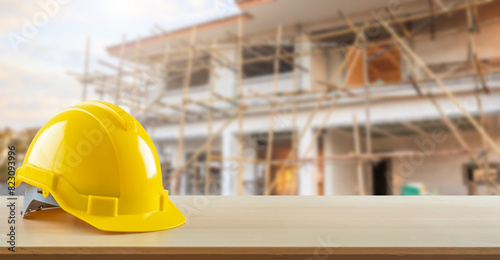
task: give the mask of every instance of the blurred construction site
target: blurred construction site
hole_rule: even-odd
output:
[[[82,100],[87,100],[90,93],[96,93],[100,99],[120,105],[140,121],[152,138],[159,154],[165,188],[172,194],[249,195],[499,195],[498,177],[500,166],[500,1],[472,0],[423,0],[419,1],[389,0],[354,1],[294,0],[240,0],[235,2],[238,12],[171,31],[154,24],[147,36],[131,39],[125,36],[106,48],[109,57],[98,61],[98,67],[90,67],[88,60],[92,37],[82,44],[86,51],[84,71],[64,72],[82,84]],[[8,143],[16,142],[21,159],[37,129],[15,132],[7,128],[1,134],[3,154]],[[217,1],[220,12],[224,12],[226,1]],[[0,164],[5,169],[6,159],[3,155]]]

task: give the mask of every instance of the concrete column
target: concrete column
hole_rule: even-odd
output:
[[[325,161],[324,164],[324,194],[327,195],[334,195],[334,187],[333,189],[334,178],[333,174],[334,174],[333,164],[334,162],[329,161]],[[334,155],[333,146],[333,140],[332,135],[328,130],[323,136],[323,153],[324,157],[328,157]]]
[[[222,195],[237,195],[238,175],[238,169],[239,165],[237,161],[224,161],[221,179],[221,183]],[[222,134],[222,153],[223,157],[237,157],[238,145],[237,132],[228,130]],[[243,158],[256,158],[257,152],[256,140],[248,137],[244,137],[243,142]],[[245,183],[252,183],[255,179],[256,164],[252,163],[245,163],[242,165],[243,169],[243,179]],[[255,188],[250,185],[245,185],[244,195],[254,195]]]
[[[310,90],[312,87],[312,79],[311,72],[305,72],[299,69],[297,72],[298,78],[298,89]],[[312,55],[301,55],[296,58],[296,62],[302,66],[303,67],[311,70],[312,64]],[[312,43],[310,42],[300,42],[295,45],[295,48],[297,48],[296,52],[308,52],[312,50]],[[299,38],[301,36],[306,36],[303,34],[299,34]]]
[[[236,190],[237,192],[236,185],[238,168],[238,163],[234,161],[225,160],[222,165],[221,184],[221,191],[222,195],[236,195]],[[234,157],[234,155],[237,150],[237,139],[231,131],[227,129],[222,135],[222,157]]]
[[[300,168],[298,173],[298,195],[318,195],[318,184],[317,180],[318,176],[318,169],[316,163],[304,163]],[[307,157],[317,157],[317,140],[314,140],[314,132],[312,128],[309,128],[300,142],[298,146],[298,153],[300,158],[304,157],[307,149],[311,143],[314,143],[308,154]]]
[[[356,189],[357,183],[355,161],[350,160],[348,161],[325,161],[325,195],[357,195]],[[324,136],[323,142],[324,156],[343,154],[346,154],[354,151],[353,138],[351,134],[345,132],[334,130],[328,130]]]

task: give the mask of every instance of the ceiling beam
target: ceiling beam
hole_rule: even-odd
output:
[[[407,128],[411,130],[419,135],[424,136],[429,134],[424,130],[418,126],[408,121],[401,121],[400,123]]]

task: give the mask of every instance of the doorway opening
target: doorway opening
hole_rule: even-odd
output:
[[[390,170],[390,159],[383,159],[383,160],[376,162],[372,165],[372,169],[373,191],[373,195],[393,195],[392,186],[392,176]]]

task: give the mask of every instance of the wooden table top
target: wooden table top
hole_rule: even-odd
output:
[[[239,196],[171,196],[172,200],[188,218],[188,222],[180,227],[165,231],[142,233],[117,233],[101,231],[59,209],[36,212],[18,223],[16,253],[46,254],[59,253],[176,254],[282,254],[308,255],[316,253],[333,255],[344,254],[500,254],[500,196],[347,196]],[[0,230],[2,234],[7,231],[5,197],[1,197],[0,213]],[[4,242],[0,254],[9,253]],[[22,206],[22,196],[18,201]]]

